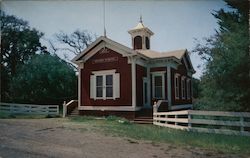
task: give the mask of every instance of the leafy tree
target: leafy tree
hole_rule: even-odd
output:
[[[201,91],[200,84],[200,80],[195,78],[192,78],[192,82],[193,94],[193,98],[195,99],[199,98]]]
[[[8,84],[10,79],[16,72],[17,66],[26,62],[37,52],[41,52],[46,53],[46,48],[42,46],[39,40],[44,34],[31,27],[28,24],[28,22],[11,15],[7,15],[3,12],[0,11],[1,23],[1,53],[0,57],[1,65],[0,69],[1,79],[1,99],[4,100],[8,97],[9,93],[8,92],[9,87]]]
[[[43,54],[37,54],[31,58],[28,62],[18,68],[16,75],[12,78],[10,86],[10,90],[12,94],[13,101],[23,103],[48,104],[61,104],[65,100],[77,99],[77,78],[74,71],[74,68],[66,62],[55,55]]]
[[[61,43],[66,45],[63,49],[71,52],[75,54],[76,55],[80,53],[86,48],[90,45],[89,44],[93,41],[94,36],[92,34],[88,33],[89,32],[85,30],[83,31],[77,30],[75,31],[69,35],[63,32],[61,32],[57,34],[56,35],[57,40]],[[53,50],[59,50],[57,49],[59,48],[55,49]]]
[[[214,36],[206,39],[207,44],[203,45],[198,44],[194,51],[200,55],[202,59],[206,61],[206,70],[201,79],[201,86],[202,90],[201,97],[198,108],[210,110],[220,110],[243,111],[250,111],[250,64],[249,45],[248,14],[248,10],[244,8],[248,6],[247,1],[227,1],[229,5],[236,10],[226,11],[222,9],[213,14],[218,20],[219,28]]]

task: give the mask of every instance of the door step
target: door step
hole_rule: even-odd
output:
[[[142,124],[153,124],[153,118],[151,117],[136,117],[133,122],[135,123]]]
[[[77,107],[69,114],[67,115],[70,117],[72,117],[79,116],[79,111]]]

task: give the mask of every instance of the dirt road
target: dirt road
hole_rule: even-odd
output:
[[[240,157],[236,155],[225,155],[222,153],[215,153],[211,151],[202,150],[198,148],[188,147],[184,148],[175,146],[170,144],[157,144],[147,141],[140,141],[127,138],[124,138],[108,136],[100,132],[92,130],[88,125],[83,124],[71,123],[66,119],[0,119],[0,158],[46,158],[50,157],[61,158],[132,158],[159,158],[186,157],[184,158],[192,157],[196,158],[201,157]]]

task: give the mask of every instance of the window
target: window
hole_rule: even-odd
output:
[[[113,75],[106,75],[106,97],[113,97]]]
[[[187,99],[190,99],[191,97],[191,80],[189,79],[187,79]]]
[[[152,79],[153,83],[153,97],[159,99],[164,99],[165,97],[165,81],[164,83],[165,79],[165,71],[164,73],[160,72],[161,73],[153,73]]]
[[[178,85],[180,85],[179,81],[179,77],[180,75],[179,74],[175,74],[175,78],[174,82],[175,88],[175,99],[179,99],[180,97],[180,86]]]
[[[134,49],[142,49],[142,37],[140,36],[136,36],[134,39]]]
[[[146,49],[150,49],[150,42],[149,37],[146,37],[146,41],[145,39],[146,43]]]
[[[155,98],[162,98],[162,87],[163,89],[162,84],[162,76],[155,76],[154,80],[155,78],[155,87],[154,85],[155,93]]]
[[[103,87],[104,89],[103,82],[103,76],[96,76],[96,97],[103,97]]]
[[[186,83],[185,76],[182,76],[181,80],[182,94],[182,99],[186,99]]]
[[[97,71],[91,72],[95,75],[91,75],[90,80],[90,98],[97,99],[112,99],[119,98],[120,96],[120,75],[119,73],[115,73],[115,70],[105,70],[103,71]]]

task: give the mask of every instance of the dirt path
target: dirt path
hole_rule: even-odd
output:
[[[141,141],[125,138],[107,136],[99,132],[94,132],[89,125],[82,124],[70,123],[64,119],[17,119],[6,120],[8,119],[0,120],[0,158],[7,158],[11,157],[16,158],[45,158],[50,157],[71,158],[141,158],[139,157],[148,158],[186,157],[184,158],[192,157],[196,158],[203,157],[228,157],[240,157],[235,155],[223,155],[223,153],[215,153],[191,147],[183,148],[168,144],[157,144],[147,141]]]

